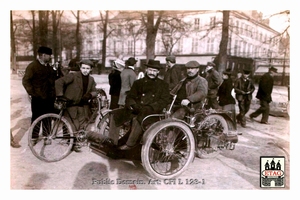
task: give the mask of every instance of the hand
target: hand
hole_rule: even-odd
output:
[[[131,105],[131,106],[133,113],[134,114],[138,114],[140,112],[141,108],[142,107],[138,104],[135,104]]]
[[[181,105],[184,106],[189,106],[187,105],[191,102],[187,99],[183,99],[181,102]]]
[[[68,98],[67,98],[63,96],[57,96],[56,99],[58,101],[64,101],[64,102],[68,101]]]
[[[84,95],[81,100],[86,103],[92,98],[92,95],[89,93],[88,93]]]

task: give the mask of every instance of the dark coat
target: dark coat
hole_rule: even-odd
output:
[[[241,101],[245,99],[250,100],[252,100],[252,93],[254,92],[255,88],[255,87],[252,80],[249,77],[248,81],[249,79],[247,86],[246,84],[245,86],[246,82],[243,76],[242,77],[237,79],[234,85],[234,87],[236,95],[236,99],[239,101]],[[243,92],[248,92],[247,94],[243,94]]]
[[[121,72],[117,70],[114,70],[114,71],[110,73],[108,77],[109,81],[110,88],[109,90],[109,94],[111,95],[118,96],[120,95],[121,85],[121,78],[120,74]]]
[[[137,116],[138,121],[141,122],[143,118],[151,114],[161,113],[164,108],[166,108],[170,101],[169,87],[167,83],[159,78],[151,79],[146,75],[144,78],[136,80],[133,84],[126,98],[125,104],[125,108],[114,111],[114,118],[117,126],[118,126],[135,116]],[[135,104],[139,105],[142,111],[136,115],[132,113],[132,112],[129,108]]]
[[[269,104],[272,100],[271,93],[272,93],[274,80],[270,73],[265,73],[261,78],[259,84],[258,92],[257,93],[256,98],[262,100],[267,101]]]
[[[167,69],[167,71],[165,73],[164,77],[164,81],[166,81],[169,85],[169,89],[171,90],[184,78],[182,74],[182,71],[180,66],[175,64],[172,68]]]
[[[224,79],[224,80],[220,86],[218,90],[219,101],[219,105],[222,106],[224,106],[230,104],[234,104],[236,103],[234,98],[231,93],[233,89],[233,83],[231,78],[227,78],[229,79]]]
[[[25,71],[25,74],[22,80],[22,83],[26,91],[29,95],[43,99],[55,98],[55,87],[56,71],[49,65],[43,65],[37,60],[35,60],[28,65]]]
[[[218,88],[222,82],[222,79],[219,73],[214,69],[210,70],[212,71],[207,72],[206,79],[208,83],[208,92],[207,97],[212,98],[218,97],[217,96]]]

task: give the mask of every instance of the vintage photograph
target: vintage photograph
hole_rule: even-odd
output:
[[[10,10],[10,190],[285,190],[291,190],[290,175],[290,9],[223,10],[132,10],[98,10],[91,10]]]

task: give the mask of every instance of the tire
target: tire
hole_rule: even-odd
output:
[[[206,116],[199,124],[197,131],[198,134],[197,137],[196,157],[207,159],[205,158],[213,158],[220,154],[220,150],[219,148],[221,144],[225,134],[228,134],[228,125],[225,119],[220,115],[213,114]]]
[[[195,142],[193,134],[189,127],[182,122],[178,121],[163,120],[151,126],[147,132],[147,136],[142,147],[141,156],[142,162],[144,169],[148,172],[151,177],[161,179],[167,179],[176,177],[183,173],[192,161],[193,161],[195,153]]]
[[[55,162],[63,159],[68,156],[71,152],[74,142],[72,127],[70,123],[63,117],[59,121],[59,115],[50,113],[52,114],[45,114],[37,118],[32,124],[29,129],[28,136],[28,144],[30,149],[34,155],[39,159],[46,162]],[[33,139],[33,137],[36,138],[38,139]]]
[[[105,136],[109,137],[109,124],[110,112],[106,113],[100,121],[98,125],[97,126],[100,131],[99,132]],[[123,139],[127,136],[129,135],[131,128],[131,123],[125,123],[121,128],[119,132],[119,140]]]

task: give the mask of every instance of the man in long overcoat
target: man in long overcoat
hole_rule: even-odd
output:
[[[272,100],[271,94],[272,94],[274,79],[273,80],[274,73],[277,73],[277,70],[274,66],[270,67],[268,72],[263,75],[260,80],[259,85],[258,91],[256,97],[256,98],[260,100],[260,108],[259,108],[254,112],[250,114],[250,118],[252,119],[255,118],[261,114],[262,114],[261,123],[264,124],[268,124],[268,120],[269,114],[270,109],[269,104]]]
[[[121,150],[126,150],[130,149],[136,145],[142,134],[142,130],[141,123],[144,118],[150,114],[161,113],[163,109],[167,107],[170,99],[169,88],[168,84],[164,81],[158,78],[159,70],[161,69],[159,61],[157,61],[150,59],[147,65],[146,73],[145,77],[134,82],[126,98],[125,104],[125,108],[112,111],[110,119],[110,131],[109,136],[117,145],[119,134],[119,127],[124,123],[132,118],[132,128],[128,139],[125,145],[120,147]]]

